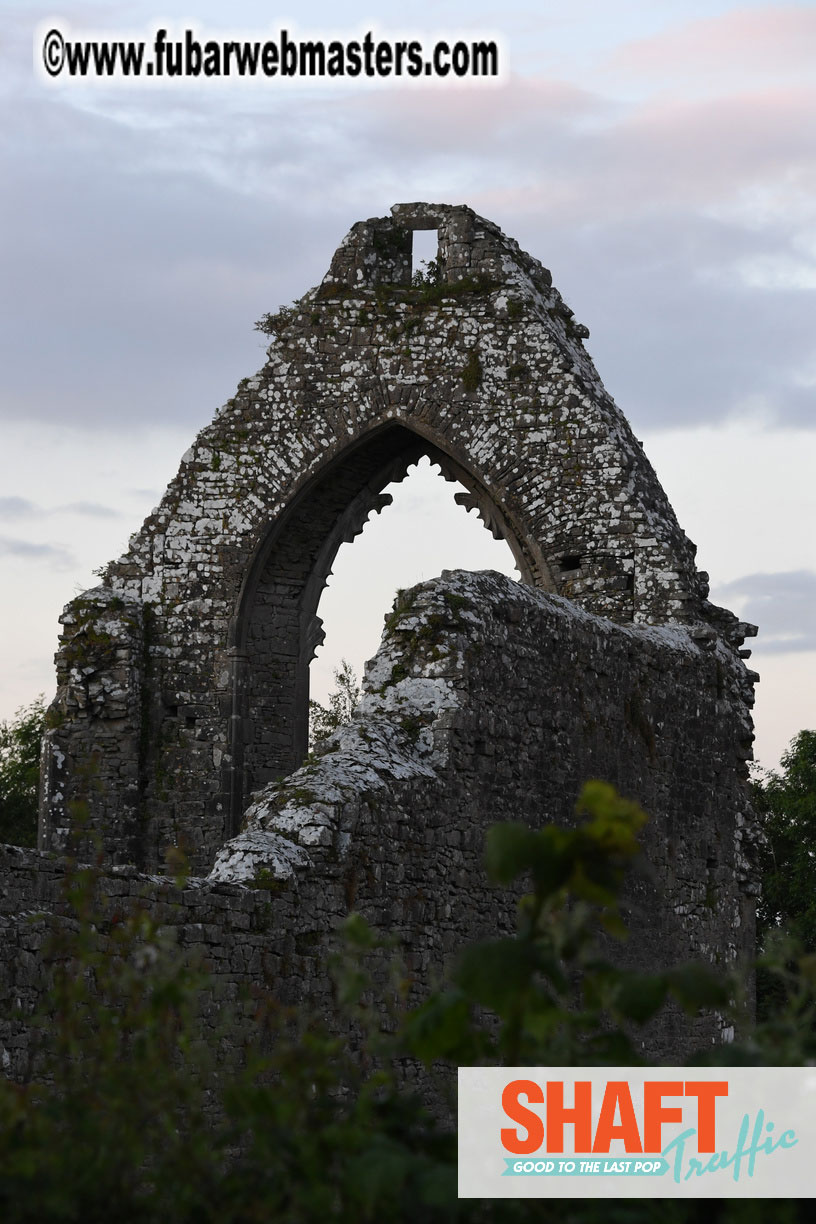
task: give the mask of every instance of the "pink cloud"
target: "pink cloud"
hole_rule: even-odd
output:
[[[816,87],[808,89],[779,89],[688,103],[660,102],[645,105],[607,135],[610,158],[643,164],[650,174],[664,176],[684,198],[695,197],[699,192],[728,195],[741,186],[761,180],[795,166],[812,165],[816,154]]]
[[[524,130],[504,131],[501,142],[508,166],[508,175],[494,174],[492,184],[480,193],[479,206],[489,215],[536,215],[554,222],[577,225],[680,214],[751,215],[795,233],[798,221],[807,227],[816,215],[812,202],[816,195],[816,89],[765,91],[726,98],[682,103],[665,101],[643,103],[623,115],[615,114],[606,125],[577,131],[545,149],[532,149],[521,173],[520,150],[531,145]],[[754,214],[758,199],[763,201],[761,211]]]
[[[606,100],[569,82],[513,76],[505,83],[490,88],[465,86],[448,90],[434,88],[381,91],[373,107],[371,95],[357,95],[346,103],[350,114],[355,114],[365,129],[386,130],[402,142],[424,153],[456,148],[469,153],[478,148],[487,153],[509,131],[515,130],[520,124],[553,131],[567,129],[576,122],[606,113]]]
[[[656,211],[731,207],[753,188],[773,190],[777,210],[787,194],[801,193],[816,181],[816,87],[784,87],[744,90],[719,97],[682,99],[662,95],[625,106],[553,81],[514,80],[503,91],[383,96],[379,110],[356,116],[356,140],[371,153],[378,150],[392,167],[401,159],[415,182],[431,171],[466,176],[474,183],[468,194],[489,216],[519,209],[579,223],[617,215],[635,217]]]
[[[658,35],[625,44],[613,54],[608,64],[614,69],[645,76],[677,72],[705,76],[714,88],[724,76],[758,74],[762,77],[804,69],[811,73],[816,62],[816,9],[801,4],[757,9],[747,8],[671,28]]]

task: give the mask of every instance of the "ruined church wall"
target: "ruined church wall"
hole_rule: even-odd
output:
[[[587,777],[603,777],[644,806],[651,818],[645,832],[646,866],[630,880],[627,896],[633,935],[616,956],[653,969],[696,956],[726,968],[752,949],[753,868],[750,857],[751,818],[743,776],[750,743],[750,680],[741,659],[716,641],[698,642],[684,628],[622,627],[498,575],[454,572],[405,593],[388,619],[382,647],[368,669],[364,704],[357,718],[299,771],[256,794],[243,832],[223,847],[211,877],[177,891],[172,884],[125,869],[104,871],[102,885],[123,907],[143,905],[214,969],[221,996],[202,1001],[206,1022],[215,1032],[220,1011],[265,979],[287,1001],[310,1000],[326,1013],[331,1009],[331,988],[319,956],[330,933],[352,908],[395,939],[420,992],[447,970],[464,942],[511,928],[516,898],[487,885],[482,868],[485,832],[495,821],[572,822],[574,798]],[[47,921],[33,915],[59,911],[64,862],[51,856],[6,848],[0,862],[0,994],[25,1014],[42,992]],[[712,1020],[689,1027],[667,1012],[649,1036],[649,1051],[669,1061],[680,1059],[691,1044],[719,1038]],[[23,1066],[30,1041],[23,1023],[11,1020],[1,1038],[13,1067]],[[241,881],[274,882],[272,892],[247,888]],[[238,1025],[252,1020],[238,1009]]]
[[[469,499],[495,531],[509,539],[529,583],[567,595],[576,605],[623,623],[696,623],[737,644],[737,618],[723,618],[706,602],[707,582],[640,445],[603,387],[583,343],[586,337],[541,264],[471,209],[414,204],[352,227],[322,284],[277,318],[265,363],[194,441],[163,500],[96,588],[68,606],[46,748],[41,846],[66,849],[81,812],[112,862],[160,871],[168,847],[183,846],[199,872],[207,872],[223,842],[235,831],[251,792],[303,760],[308,661],[320,633],[316,601],[339,543],[359,531],[389,480],[403,477],[408,464],[425,452],[466,485]],[[433,295],[409,286],[405,260],[412,228],[438,225],[446,282]],[[327,527],[345,516],[343,532]]]
[[[724,966],[752,949],[754,883],[748,843],[754,828],[745,779],[751,740],[752,681],[740,657],[712,641],[699,643],[682,627],[623,627],[581,611],[566,601],[493,574],[452,573],[414,589],[397,604],[366,678],[367,693],[359,717],[332,742],[326,755],[255,795],[247,814],[246,832],[225,846],[213,875],[240,879],[244,844],[252,872],[264,864],[262,837],[272,837],[268,862],[274,868],[281,838],[320,866],[342,845],[353,875],[366,860],[375,921],[404,935],[427,924],[441,950],[509,918],[510,912],[487,904],[481,862],[485,832],[496,821],[523,820],[532,825],[573,822],[575,800],[585,779],[602,778],[642,805],[651,818],[643,838],[650,870],[631,885],[631,903],[638,963],[669,964],[696,954]]]

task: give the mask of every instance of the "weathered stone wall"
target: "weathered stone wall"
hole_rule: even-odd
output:
[[[322,913],[307,919],[299,911],[295,892],[276,898],[275,925],[273,929],[269,893],[226,884],[207,886],[197,879],[178,889],[172,881],[145,876],[128,867],[102,872],[94,896],[94,917],[104,948],[111,925],[139,911],[147,912],[186,957],[213,974],[206,991],[196,998],[203,1034],[214,1052],[227,1061],[238,1053],[258,1002],[256,988],[268,980],[275,983],[278,995],[286,1002],[299,1003],[308,991],[318,1011],[328,1010],[329,981],[326,973],[315,974],[315,945],[300,934],[320,924]],[[28,1021],[34,1013],[43,1011],[55,961],[55,938],[77,929],[76,917],[66,898],[66,860],[53,854],[0,845],[0,1060],[4,1074],[21,1082],[38,1073],[39,1039]]]
[[[363,706],[351,724],[332,737],[319,757],[253,796],[244,831],[225,844],[208,879],[192,880],[184,890],[126,867],[106,873],[101,886],[125,905],[143,904],[214,968],[224,1002],[237,1005],[241,994],[265,977],[286,1001],[309,1000],[325,1012],[330,1006],[329,982],[319,957],[338,922],[352,908],[396,938],[419,990],[448,967],[463,943],[512,926],[515,898],[487,885],[481,864],[486,829],[501,819],[570,823],[579,786],[589,777],[603,777],[643,805],[652,817],[644,835],[649,872],[633,876],[627,894],[633,936],[621,953],[642,967],[668,965],[696,956],[725,967],[752,950],[754,882],[748,844],[753,830],[741,766],[750,738],[750,680],[738,655],[715,637],[701,638],[684,626],[619,625],[582,610],[567,600],[496,575],[456,571],[403,593],[387,621],[381,650],[367,668]],[[7,847],[0,858],[0,994],[26,1014],[41,994],[44,980],[40,956],[48,925],[31,912],[59,912],[63,859]],[[647,1039],[652,1054],[676,1062],[693,1044],[718,1038],[714,1020],[689,1026],[667,1011]],[[11,1069],[23,1068],[29,1046],[25,1023],[12,1020],[0,1032]],[[204,1022],[217,1025],[217,1003],[205,1001]],[[258,879],[275,883],[272,893],[245,887]]]
[[[405,593],[388,619],[382,647],[367,669],[361,713],[329,741],[326,754],[253,796],[244,831],[222,848],[211,877],[235,882],[267,869],[283,880],[319,872],[338,855],[348,858],[354,895],[361,861],[374,864],[361,899],[379,924],[411,941],[424,924],[440,948],[451,948],[496,923],[482,883],[481,857],[486,829],[498,820],[571,823],[578,792],[586,778],[605,778],[652,816],[644,839],[650,874],[638,880],[630,895],[637,962],[667,965],[696,955],[724,965],[752,950],[754,879],[747,845],[754,828],[741,767],[751,734],[745,702],[752,700],[751,683],[739,658],[714,639],[696,640],[685,627],[620,626],[579,609],[569,602],[495,575],[457,571]]]
[[[637,964],[656,967],[699,956],[725,966],[752,946],[754,884],[748,847],[754,831],[746,794],[754,679],[739,647],[753,629],[707,601],[708,587],[642,448],[599,380],[578,326],[543,266],[468,208],[415,203],[352,227],[321,285],[267,321],[272,339],[265,364],[197,437],[160,504],[96,588],[67,605],[44,753],[40,851],[102,851],[106,886],[132,904],[141,893],[186,944],[204,948],[228,994],[254,982],[265,964],[283,995],[327,1000],[328,982],[314,957],[341,917],[354,907],[399,939],[419,987],[429,983],[463,942],[511,923],[514,901],[488,888],[480,871],[485,829],[498,820],[569,821],[580,786],[589,776],[607,779],[651,813],[646,842],[651,874],[634,879],[629,894]],[[467,489],[458,497],[513,549],[523,582],[458,572],[413,590],[389,616],[383,647],[369,668],[361,713],[319,759],[306,761],[308,665],[322,634],[317,605],[338,547],[390,500],[384,489],[423,454]],[[0,983],[28,1008],[41,989],[38,928],[18,913],[57,907],[60,859],[6,853]],[[441,283],[411,283],[412,230],[438,228]],[[155,875],[176,846],[187,852],[197,879],[180,895]],[[653,1052],[678,1062],[690,1039],[667,1014],[649,1038]],[[276,882],[271,898],[244,887],[265,872]],[[25,1027],[11,1025],[6,1046],[25,1055]]]
[[[168,847],[182,845],[200,873],[208,870],[225,840],[239,829],[251,792],[298,767],[306,752],[309,662],[321,635],[317,604],[337,548],[389,499],[383,488],[424,453],[467,487],[466,501],[512,546],[523,580],[619,623],[686,624],[737,649],[747,628],[707,603],[706,575],[695,572],[694,553],[628,424],[606,393],[583,344],[586,337],[542,266],[492,224],[464,207],[416,204],[353,226],[322,284],[270,323],[275,334],[265,364],[197,437],[161,503],[98,587],[68,606],[46,750],[41,847],[60,850],[82,816],[111,861],[160,871]],[[412,230],[438,227],[443,282],[435,287],[409,285]]]

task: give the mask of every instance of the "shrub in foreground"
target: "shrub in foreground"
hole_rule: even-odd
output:
[[[531,888],[519,904],[516,933],[465,948],[451,980],[417,1009],[399,1012],[399,971],[391,981],[391,1012],[373,1003],[368,961],[382,965],[383,943],[356,914],[346,922],[344,955],[335,963],[338,1002],[360,1039],[356,1050],[317,1018],[280,1009],[271,996],[259,1000],[258,1031],[267,1041],[247,1040],[240,1069],[225,1070],[198,1037],[196,1004],[207,977],[184,961],[144,912],[106,923],[94,912],[94,872],[76,871],[69,882],[74,923],[55,932],[52,954],[55,982],[37,1023],[41,1046],[37,1081],[0,1084],[0,1218],[7,1224],[52,1221],[238,1222],[523,1220],[626,1224],[659,1219],[664,1224],[697,1220],[698,1203],[668,1201],[539,1201],[476,1202],[456,1199],[456,1137],[428,1111],[419,1094],[405,1088],[404,1068],[424,1064],[427,1088],[449,1091],[451,1064],[608,1065],[641,1063],[636,1034],[670,999],[693,1015],[709,1007],[732,1016],[735,986],[703,966],[678,966],[657,975],[617,969],[605,953],[609,938],[627,937],[617,898],[626,867],[639,852],[637,834],[645,815],[602,783],[589,783],[578,802],[583,821],[574,829],[497,826],[489,834],[485,867],[497,885],[528,879]],[[773,969],[794,991],[781,1014],[737,1043],[705,1051],[699,1061],[798,1064],[813,1056],[814,971],[804,958],[790,984],[784,963]],[[802,1220],[799,1203],[759,1204],[743,1201],[702,1203],[707,1221]]]

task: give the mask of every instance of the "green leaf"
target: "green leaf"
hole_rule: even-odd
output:
[[[654,1016],[664,1004],[668,990],[668,983],[664,974],[652,975],[640,973],[621,973],[615,1000],[615,1010],[622,1016],[639,1024],[643,1024]]]
[[[667,973],[666,978],[669,990],[687,1013],[693,1014],[702,1008],[727,1005],[731,994],[727,981],[723,976],[706,965],[691,963],[673,968]]]
[[[381,940],[379,935],[360,913],[353,912],[346,917],[342,924],[341,928],[344,938],[349,945],[362,949],[369,949],[380,945]]]
[[[492,826],[488,831],[486,842],[485,865],[489,879],[494,883],[505,885],[512,883],[518,876],[532,867],[535,854],[536,834],[524,825],[517,823],[510,822]]]
[[[402,1029],[402,1039],[410,1053],[427,1064],[444,1057],[464,1064],[474,1060],[475,1047],[471,1023],[471,1005],[462,992],[454,988],[433,994],[429,1000],[406,1019]]]
[[[600,916],[600,922],[603,928],[611,935],[619,940],[624,941],[629,938],[629,932],[627,927],[620,914],[616,911],[605,911]]]
[[[504,939],[499,941],[483,942],[467,947],[462,954],[454,979],[466,996],[475,1002],[499,1012],[529,990],[533,976],[538,968],[538,959],[535,945],[527,940]]]

